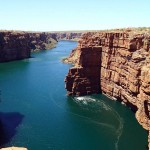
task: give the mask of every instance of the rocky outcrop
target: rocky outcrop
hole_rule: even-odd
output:
[[[147,34],[136,34],[130,31],[126,32],[119,32],[101,33],[103,32],[95,33],[90,33],[84,34],[77,47],[75,50],[73,50],[70,56],[67,60],[67,62],[75,62],[75,67],[71,68],[65,80],[66,84],[66,88],[68,92],[68,95],[83,95],[102,92],[113,99],[121,101],[121,103],[125,104],[129,107],[136,112],[136,117],[138,121],[145,129],[150,131],[150,36]],[[149,144],[150,142],[150,133],[149,135]]]
[[[33,51],[49,49],[53,48],[56,44],[57,43],[56,36],[55,34],[47,33],[43,32],[41,33],[37,33],[13,31],[0,31],[0,62],[4,62],[9,61],[22,59],[31,57],[30,56],[30,53]]]
[[[66,86],[68,93],[68,95],[83,95],[95,93],[99,93],[100,91],[100,85],[99,87],[100,79],[100,61],[102,49],[101,47],[91,47],[87,48],[81,48],[80,51],[80,58],[78,61],[79,66],[78,67],[74,67],[70,69],[67,77],[66,78]]]
[[[73,40],[78,41],[80,39],[83,32],[58,32],[56,33],[55,33],[58,40]]]
[[[27,150],[27,148],[19,147],[10,147],[6,148],[1,148],[0,150]]]

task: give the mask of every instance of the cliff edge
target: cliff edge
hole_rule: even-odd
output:
[[[67,31],[69,32],[65,31],[67,32],[54,32],[54,34],[56,34],[57,39],[60,40],[67,40],[78,41],[81,37],[83,33],[84,32],[79,31],[81,32],[69,31],[71,32]]]
[[[42,32],[32,32],[14,31],[0,31],[0,62],[12,61],[13,60],[18,60],[31,57],[30,56],[31,52],[39,50],[44,50],[54,48],[57,42],[56,35],[54,34]]]
[[[130,107],[132,110],[136,112],[136,117],[138,121],[143,127],[145,129],[149,131],[149,149],[150,147],[150,35],[146,33],[140,33],[138,34],[132,31],[126,31],[122,32],[118,31],[119,32],[104,32],[88,33],[84,34],[78,45],[76,49],[73,50],[66,62],[72,62],[76,65],[68,71],[69,72],[65,79],[67,91],[68,95],[73,95],[77,96],[98,93],[102,92],[113,99],[118,100],[123,103]]]

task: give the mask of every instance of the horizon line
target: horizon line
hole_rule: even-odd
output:
[[[141,28],[150,29],[150,26],[143,26],[139,27],[126,27],[116,28],[102,29],[89,29],[85,30],[87,29],[83,30],[82,29],[80,30],[81,29],[77,30],[60,30],[48,31],[44,30],[46,31],[40,30],[35,31],[37,30],[22,30],[18,29],[20,30],[14,29],[0,29],[0,32],[7,31],[12,31],[16,32],[14,31],[19,32],[49,32],[53,33],[62,32],[92,32],[101,31],[114,30],[129,29],[140,29]]]

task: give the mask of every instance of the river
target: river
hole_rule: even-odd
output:
[[[1,93],[0,98],[0,118],[3,124],[0,128],[0,145],[4,147],[9,146],[21,146],[26,147],[30,150],[146,150],[147,142],[147,133],[138,123],[133,112],[128,108],[118,102],[113,101],[101,94],[75,98],[66,96],[66,91],[64,87],[64,78],[72,64],[62,64],[61,59],[69,55],[72,49],[76,47],[77,43],[72,41],[59,41],[56,48],[49,50],[32,53],[32,58],[12,62],[2,63],[0,65],[0,89]]]

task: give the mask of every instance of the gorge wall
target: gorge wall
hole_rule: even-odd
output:
[[[84,32],[77,32],[71,31],[73,32],[57,32],[53,34],[56,34],[56,38],[59,40],[71,40],[78,41],[81,37],[83,33]]]
[[[56,35],[56,34],[41,32],[32,32],[14,31],[0,31],[0,62],[4,62],[9,61],[22,59],[27,58],[29,58],[32,51],[42,50],[54,48],[57,42]]]
[[[56,32],[52,33],[48,32],[33,32],[15,31],[0,31],[0,62],[5,62],[9,61],[18,60],[26,58],[29,58],[31,54],[31,52],[41,50],[51,49],[51,48],[55,47],[56,44],[58,40],[77,40],[81,37],[82,33],[83,32]]]
[[[75,66],[69,70],[69,72],[65,79],[67,92],[69,96],[70,95],[78,96],[101,92],[105,94],[113,99],[118,100],[130,107],[130,108],[136,112],[136,117],[138,121],[145,129],[149,131],[149,149],[150,147],[150,38],[149,34],[144,33],[136,34],[130,31],[124,32],[109,32],[101,33],[103,32],[92,33],[88,33],[84,34],[78,45],[76,49],[73,50],[66,62],[71,62],[75,64]]]

